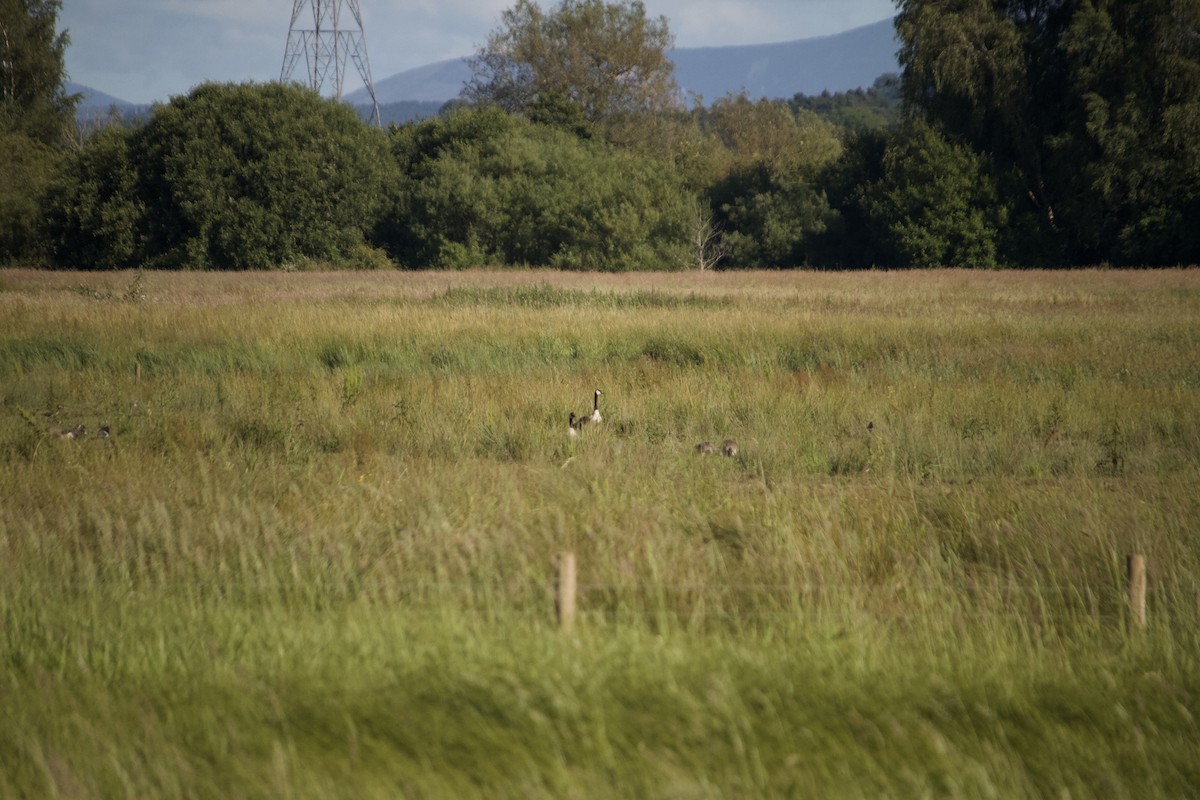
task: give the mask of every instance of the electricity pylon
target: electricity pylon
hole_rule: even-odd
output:
[[[361,13],[358,0],[345,0],[354,21],[354,26],[347,30],[340,25],[343,0],[294,0],[294,4],[281,75],[281,83],[290,80],[297,63],[303,58],[306,69],[307,85],[321,93],[327,80],[332,77],[335,97],[340,100],[343,94],[345,65],[347,56],[353,61],[372,100],[372,123],[381,127],[380,114],[370,70]],[[300,19],[306,7],[311,7],[312,27],[301,27]]]

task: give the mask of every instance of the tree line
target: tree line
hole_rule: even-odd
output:
[[[547,11],[531,0],[517,0],[471,62],[472,76],[461,97],[430,118],[376,130],[351,108],[293,84],[202,84],[132,122],[119,120],[83,135],[74,123],[74,99],[63,94],[65,35],[54,32],[61,0],[0,0],[0,261],[78,269],[448,268],[507,264],[607,270],[716,268],[1147,265],[1195,264],[1200,245],[1200,0],[900,0],[896,19],[902,72],[859,92],[754,102],[743,95],[683,102],[666,53],[673,43],[667,22],[633,0],[564,0]]]

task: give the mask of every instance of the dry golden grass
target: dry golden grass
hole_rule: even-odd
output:
[[[816,303],[913,308],[950,300],[996,310],[1049,307],[1062,309],[1103,308],[1110,303],[1138,303],[1152,295],[1200,292],[1200,271],[1193,269],[1136,270],[1058,270],[992,271],[943,269],[918,271],[823,272],[799,271],[627,273],[623,274],[542,270],[499,270],[374,272],[220,273],[205,272],[145,273],[147,297],[160,302],[213,305],[235,302],[320,301],[354,299],[426,299],[452,288],[533,287],[545,285],[577,291],[694,293],[776,301],[806,299]],[[137,276],[131,271],[106,273],[7,269],[0,272],[0,289],[35,293],[84,287],[120,296]]]

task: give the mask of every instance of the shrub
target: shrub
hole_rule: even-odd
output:
[[[397,129],[391,145],[403,176],[394,189],[391,209],[378,232],[379,240],[399,262],[411,267],[461,268],[501,263],[615,271],[682,267],[687,239],[689,196],[679,175],[670,165],[596,141],[585,141],[558,128],[536,124],[492,108],[457,110],[447,117]]]
[[[127,131],[109,130],[90,141],[68,166],[47,203],[48,233],[55,262],[63,266],[113,268],[142,263],[172,268],[265,269],[314,261],[352,266],[362,261],[364,232],[374,226],[390,164],[384,136],[361,123],[352,108],[292,84],[205,84],[155,110],[147,125]]]

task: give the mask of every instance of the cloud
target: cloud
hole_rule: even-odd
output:
[[[141,7],[142,13],[158,13],[174,15],[182,19],[197,20],[209,20],[229,26],[247,25],[257,27],[273,24],[286,29],[291,9],[278,2],[231,0],[140,0],[135,4]]]

